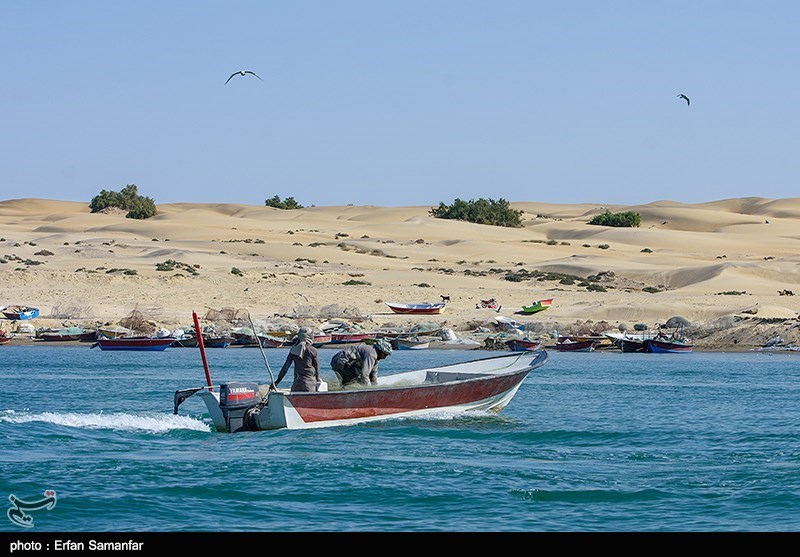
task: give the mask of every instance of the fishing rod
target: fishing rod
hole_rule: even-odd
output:
[[[248,319],[250,323],[257,343],[265,364],[269,373],[271,380],[271,387],[277,390],[277,385],[275,384],[275,380],[272,371],[270,367],[260,339],[256,331],[256,329],[249,311],[248,312]]]

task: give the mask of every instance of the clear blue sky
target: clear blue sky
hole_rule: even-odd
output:
[[[798,197],[800,176],[800,1],[497,1],[443,0],[123,1],[49,0],[29,2],[0,0],[0,199],[37,197],[87,202],[102,189],[118,190],[131,183],[158,202],[228,202],[260,205],[272,195],[293,196],[303,205],[428,205],[482,197],[561,203],[644,203],[665,198],[689,203],[744,196]],[[240,69],[255,70],[263,79],[237,76],[224,86],[229,74]],[[690,107],[677,96],[680,92],[692,99]]]

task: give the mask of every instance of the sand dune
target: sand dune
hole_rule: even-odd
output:
[[[800,311],[800,199],[751,198],[719,200],[695,205],[663,200],[636,206],[565,205],[524,202],[511,204],[524,212],[524,228],[513,229],[431,218],[428,206],[398,207],[355,206],[315,207],[289,211],[238,204],[175,203],[158,206],[159,216],[139,222],[117,214],[90,214],[87,203],[37,199],[0,200],[0,305],[23,303],[42,308],[42,319],[63,320],[63,307],[80,307],[76,320],[118,321],[134,308],[145,308],[167,326],[188,322],[193,309],[230,307],[247,309],[263,317],[335,306],[372,319],[372,324],[413,322],[415,318],[390,314],[383,301],[409,302],[438,301],[440,295],[450,295],[452,300],[440,321],[462,329],[490,319],[497,313],[474,308],[481,299],[497,298],[506,314],[546,326],[581,320],[657,323],[677,314],[699,321],[747,314],[793,319]],[[605,210],[634,210],[642,215],[642,227],[622,229],[588,225],[589,218]],[[553,307],[539,315],[518,316],[515,311],[539,298],[554,298]],[[795,291],[799,296],[779,296],[783,289]]]

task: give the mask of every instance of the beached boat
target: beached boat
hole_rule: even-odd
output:
[[[205,347],[214,348],[226,348],[230,345],[231,339],[226,336],[205,336],[204,334],[203,341]]]
[[[263,348],[279,348],[288,345],[288,340],[285,338],[280,338],[267,335],[259,335],[258,338],[260,343]],[[257,343],[252,343],[255,345]]]
[[[100,336],[97,339],[96,343],[91,346],[91,348],[98,346],[103,350],[119,350],[142,351],[161,351],[172,345],[175,339],[171,337],[164,337],[160,338],[143,336],[137,337],[127,337],[109,338]]]
[[[366,332],[334,331],[330,333],[331,343],[354,343],[363,342],[367,340],[373,340],[378,337],[376,332]]]
[[[13,306],[8,306],[2,309],[2,312],[6,319],[13,320],[29,320],[38,317],[40,313],[39,308],[21,305],[11,305]]]
[[[37,331],[36,338],[46,341],[80,341],[87,342],[96,340],[97,335],[97,331],[80,327],[65,327],[65,328],[54,330],[47,330]]]
[[[589,352],[594,351],[595,343],[593,340],[573,340],[569,338],[561,339],[555,344],[555,348],[557,351],[584,352]]]
[[[542,340],[518,339],[511,339],[506,342],[506,345],[513,351],[521,352],[528,351],[539,350],[542,346]]]
[[[581,342],[589,341],[593,342],[594,350],[611,349],[618,347],[611,338],[604,334],[598,335],[574,335],[564,338],[568,338],[571,340]]]
[[[8,335],[7,331],[0,329],[0,345],[4,345],[10,343],[13,337],[9,336]]]
[[[644,341],[646,351],[654,353],[691,353],[693,350],[693,344],[683,339],[666,339],[652,338]]]
[[[311,392],[291,392],[285,389],[272,390],[251,382],[229,382],[175,391],[174,414],[185,399],[196,394],[204,401],[215,428],[222,432],[255,431],[279,429],[302,429],[352,425],[373,421],[471,411],[500,411],[507,406],[528,374],[545,363],[548,357],[546,350],[493,357],[439,367],[415,370],[379,377],[377,386],[368,388]],[[212,383],[206,366],[206,381]]]
[[[622,350],[620,351],[628,353],[639,352],[646,352],[646,347],[644,339],[632,337],[629,338],[622,338],[617,341],[617,346]]]
[[[133,330],[117,325],[106,324],[97,328],[98,337],[103,336],[107,338],[116,338],[132,336]]]
[[[172,344],[173,347],[190,348],[196,348],[198,345],[196,336],[183,336],[185,337],[175,339]]]
[[[522,309],[523,313],[530,314],[536,313],[548,309],[552,305],[553,299],[546,299],[542,300],[539,300],[535,302],[528,306],[523,306]]]
[[[416,337],[410,338],[397,338],[392,340],[391,343],[396,350],[415,350],[428,349],[430,345],[430,340],[420,339]]]
[[[208,336],[204,335],[203,340],[205,347],[212,348],[225,348],[230,345],[231,339],[225,336]],[[198,344],[196,336],[190,335],[174,340],[172,346],[175,347],[196,348]]]
[[[331,335],[325,334],[314,334],[313,339],[313,346],[318,348],[323,346],[332,342]]]
[[[439,314],[443,313],[447,303],[415,303],[411,304],[393,303],[386,302],[386,304],[394,313],[403,314],[422,314],[424,315]]]

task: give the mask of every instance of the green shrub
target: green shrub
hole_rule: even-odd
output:
[[[652,253],[652,250],[649,248],[644,248],[640,251],[643,253]]]
[[[265,205],[271,207],[285,210],[302,209],[305,207],[300,204],[292,197],[288,197],[284,200],[281,200],[280,196],[276,195],[271,198],[266,200],[265,201]]]
[[[512,209],[507,201],[501,198],[497,200],[481,198],[477,200],[464,201],[458,198],[450,205],[446,205],[441,201],[438,207],[430,209],[429,214],[436,218],[459,220],[479,224],[509,227],[522,227],[522,218],[523,211]]]
[[[656,293],[661,292],[661,290],[655,287],[649,286],[642,289],[645,292],[652,293]]]
[[[641,218],[640,214],[632,211],[613,213],[607,209],[605,212],[594,216],[589,222],[588,224],[614,227],[639,227],[641,223]]]
[[[237,276],[242,276],[244,275],[243,271],[236,267],[232,267],[230,273],[233,274]]]
[[[128,211],[125,218],[144,219],[157,215],[157,211],[154,200],[152,198],[139,195],[137,186],[134,184],[129,184],[119,192],[103,190],[96,196],[91,201],[89,206],[93,214],[107,208],[112,207],[123,209]]]

